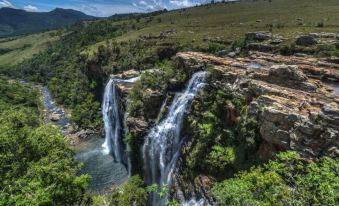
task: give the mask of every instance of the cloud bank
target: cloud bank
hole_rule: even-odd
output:
[[[40,10],[35,6],[29,5],[28,5],[26,6],[24,6],[23,9],[29,12],[36,12]]]
[[[0,8],[7,7],[14,8],[14,7],[11,2],[10,2],[6,0],[0,0]]]

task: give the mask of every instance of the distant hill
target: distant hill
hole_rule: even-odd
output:
[[[94,19],[95,17],[87,15],[81,12],[75,10],[69,9],[65,9],[57,8],[49,12],[28,12],[24,10],[9,8],[0,8],[0,37],[5,37],[44,31],[63,27],[68,26],[76,22],[83,20],[87,20]]]

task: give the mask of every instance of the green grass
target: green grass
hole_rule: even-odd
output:
[[[34,54],[36,54],[46,48],[48,42],[56,41],[58,37],[54,36],[52,31],[43,33],[36,34],[15,38],[1,39],[0,44],[0,49],[7,49],[12,50],[0,56],[0,67],[8,67],[16,65],[20,63],[25,59],[32,58]]]
[[[134,25],[136,29],[110,40],[120,42],[132,41],[139,38],[143,35],[159,35],[160,32],[173,29],[177,31],[177,35],[156,41],[156,44],[167,43],[179,43],[182,45],[191,45],[202,48],[208,47],[208,42],[203,41],[204,38],[220,37],[230,41],[242,39],[247,32],[252,31],[268,31],[271,24],[273,34],[278,34],[290,39],[291,42],[295,36],[302,33],[317,32],[335,32],[339,33],[339,0],[272,0],[271,2],[267,0],[244,0],[239,3],[209,5],[168,12],[152,17],[144,17],[139,20],[131,19],[115,22],[112,24],[120,24],[128,26]],[[56,37],[50,37],[49,33],[43,33],[23,37],[7,42],[3,40],[0,41],[0,48],[16,49],[0,56],[0,66],[12,66],[17,64],[26,58],[30,58],[35,54],[44,49],[48,41],[54,41]],[[83,48],[82,53],[86,53],[91,56],[97,49],[101,45],[105,45],[106,40]]]
[[[167,39],[168,42],[192,43],[196,45],[203,44],[204,37],[222,37],[227,40],[234,40],[243,38],[245,33],[252,31],[269,30],[268,25],[273,25],[273,33],[282,35],[288,38],[293,38],[298,34],[302,33],[326,31],[329,32],[339,32],[339,1],[335,0],[272,0],[272,2],[262,0],[256,1],[248,1],[232,4],[218,4],[168,12],[154,17],[151,22],[145,23],[149,17],[144,18],[140,20],[141,29],[126,34],[114,40],[119,42],[124,41],[135,40],[141,35],[149,34],[156,35],[165,30],[175,29],[177,32],[177,36]],[[87,52],[91,53],[105,42],[100,42],[87,48]],[[325,25],[322,27],[316,27],[320,22]],[[160,17],[162,22],[157,22]],[[298,25],[301,21],[302,25]]]

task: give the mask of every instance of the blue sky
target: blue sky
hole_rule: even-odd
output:
[[[90,15],[99,16],[109,16],[118,13],[140,12],[144,12],[158,10],[166,8],[167,9],[173,9],[186,7],[193,6],[197,4],[205,3],[211,0],[0,0],[0,7],[10,7],[24,9],[28,11],[49,11],[57,7],[60,8],[68,8],[78,10]]]

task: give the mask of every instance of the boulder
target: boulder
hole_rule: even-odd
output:
[[[268,40],[272,38],[272,33],[268,32],[259,31],[255,32],[250,32],[246,34],[246,40],[251,41],[263,41]]]
[[[294,82],[299,83],[307,81],[308,78],[307,77],[297,66],[293,65],[275,65],[271,67],[269,71],[269,77],[277,82],[293,81]]]
[[[304,35],[297,37],[296,42],[297,45],[304,46],[311,46],[317,44],[318,42],[316,38],[310,35]]]
[[[61,116],[61,115],[56,113],[52,113],[49,118],[51,119],[49,120],[56,122],[60,120]]]

